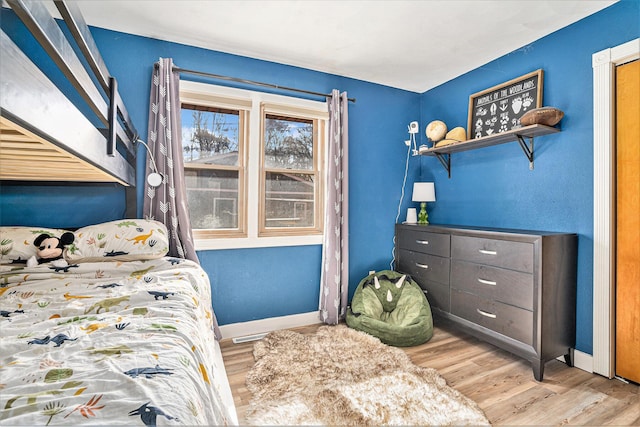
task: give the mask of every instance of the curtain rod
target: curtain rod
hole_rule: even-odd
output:
[[[181,73],[193,74],[195,75],[217,79],[230,81],[247,84],[277,89],[302,93],[316,96],[331,97],[331,94],[327,94],[311,91],[301,89],[293,88],[266,83],[232,77],[214,74],[205,72],[186,69],[173,65],[171,70]],[[353,98],[348,98],[348,101],[355,103],[357,99]]]

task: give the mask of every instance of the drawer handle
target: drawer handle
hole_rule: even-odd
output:
[[[478,277],[478,282],[488,285],[495,286],[497,285],[497,282],[483,279],[479,278]]]
[[[429,243],[429,241],[427,240],[416,240],[416,243],[424,245],[428,245]]]
[[[497,255],[497,251],[493,251],[489,250],[480,249],[479,252],[486,255]]]
[[[495,314],[494,314],[478,309],[476,309],[478,313],[482,315],[483,316],[494,319],[498,316]]]
[[[419,263],[415,263],[416,266],[420,268],[427,269],[430,267],[428,265]]]

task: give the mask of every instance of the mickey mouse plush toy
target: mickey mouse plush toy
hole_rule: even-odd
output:
[[[39,264],[55,261],[53,265],[57,267],[63,267],[67,265],[67,261],[63,259],[64,251],[64,246],[71,244],[74,240],[74,234],[70,232],[64,232],[60,238],[55,237],[48,234],[41,234],[34,240],[34,244],[38,249],[35,256],[32,256],[27,262],[27,267],[33,267]]]

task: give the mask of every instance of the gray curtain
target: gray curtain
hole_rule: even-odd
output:
[[[161,58],[154,66],[151,85],[148,130],[148,145],[158,170],[163,179],[162,183],[158,188],[151,187],[145,182],[144,207],[144,217],[165,223],[169,232],[169,256],[188,259],[199,263],[193,240],[187,202],[181,139],[181,108],[179,96],[179,74],[172,71],[172,58]],[[216,338],[220,339],[221,335],[214,312],[213,323]],[[146,177],[152,171],[150,162],[147,160]]]
[[[182,152],[179,90],[179,74],[172,72],[172,58],[162,58],[154,66],[151,85],[148,130],[148,145],[158,168],[158,173],[164,178],[162,183],[158,188],[150,187],[145,181],[144,216],[165,223],[169,232],[169,255],[199,262],[195,251],[187,205]],[[151,165],[147,161],[147,177],[151,170]]]
[[[327,190],[325,204],[325,228],[322,257],[322,264],[320,298],[319,308],[321,321],[328,324],[336,324],[345,317],[348,295],[349,246],[348,235],[348,99],[346,91],[341,94],[335,88],[329,101],[329,140],[327,169]]]

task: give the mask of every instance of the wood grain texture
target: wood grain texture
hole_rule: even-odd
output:
[[[88,182],[114,182],[114,178],[99,169],[67,152],[44,139],[4,117],[0,117],[0,179],[5,180],[38,181],[65,181]]]
[[[415,364],[437,369],[450,386],[460,391],[477,402],[493,425],[612,425],[623,426],[640,425],[640,394],[638,386],[588,373],[577,368],[572,368],[555,359],[547,363],[543,382],[535,381],[529,365],[526,361],[486,343],[480,341],[443,324],[435,326],[433,338],[425,344],[404,349]],[[246,374],[253,365],[253,342],[235,344],[228,339],[221,342],[222,352],[241,426],[245,423],[244,415],[251,396],[245,385]],[[320,325],[292,329],[301,333],[313,333]]]
[[[640,97],[640,59],[616,68],[616,73],[616,169],[617,173],[616,186],[616,330],[616,374],[636,382],[640,382],[640,320],[640,244],[640,168]]]

